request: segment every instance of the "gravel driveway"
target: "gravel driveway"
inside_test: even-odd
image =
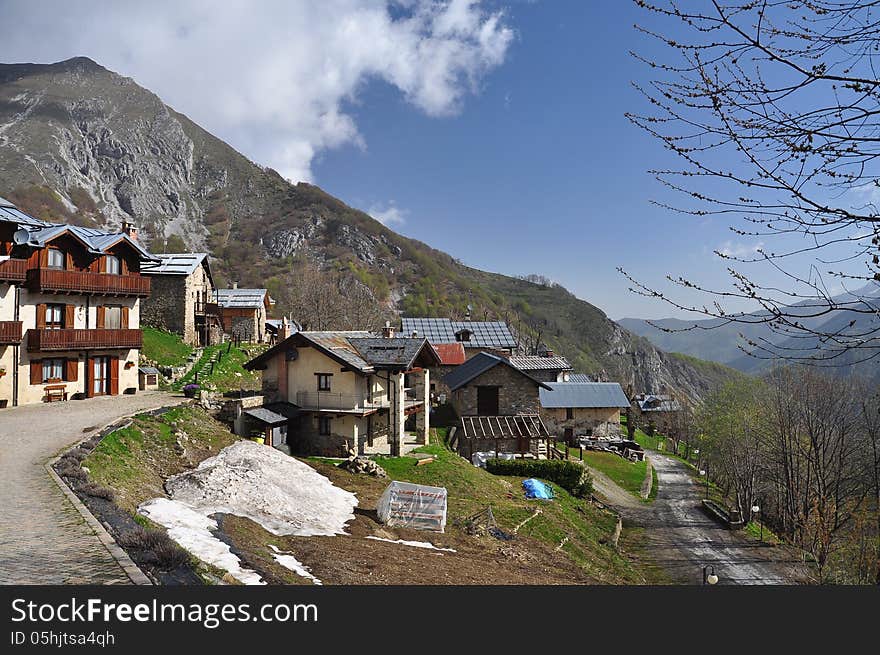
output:
[[[782,548],[759,543],[740,532],[727,530],[706,515],[701,508],[702,487],[695,483],[686,465],[674,458],[652,452],[650,458],[658,474],[659,490],[656,500],[650,504],[643,504],[634,499],[623,506],[616,506],[624,518],[624,526],[644,527],[645,555],[666,571],[673,581],[683,584],[702,584],[702,570],[705,565],[713,565],[721,585],[796,584],[803,581],[804,577],[800,559],[793,559],[790,552]],[[609,498],[609,502],[614,506],[614,499]],[[602,492],[601,487],[597,485],[597,491]]]
[[[100,428],[118,419],[147,409],[179,403],[184,399],[155,391],[132,395],[24,406],[0,411],[0,584],[129,584],[130,580],[47,473],[43,465],[52,457],[84,437],[86,428]]]

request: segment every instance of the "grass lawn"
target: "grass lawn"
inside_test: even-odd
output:
[[[142,351],[145,356],[163,366],[182,366],[193,349],[183,342],[178,335],[150,327],[143,327],[143,347]]]
[[[187,375],[174,383],[173,388],[180,390],[185,385],[195,381],[195,375],[214,354],[218,352],[219,358],[215,363],[213,371],[209,374],[199,376],[198,383],[203,387],[222,392],[240,390],[259,390],[261,386],[261,371],[248,371],[243,368],[244,364],[255,356],[262,347],[254,344],[248,344],[238,347],[226,343],[209,346],[203,349],[202,357]]]
[[[613,583],[635,582],[642,579],[631,563],[606,543],[614,529],[616,520],[614,516],[595,507],[588,502],[574,497],[552,482],[555,499],[549,502],[525,500],[522,487],[523,477],[495,476],[473,465],[444,446],[438,435],[432,443],[416,450],[436,456],[436,460],[428,465],[416,466],[416,459],[409,457],[375,457],[376,461],[385,469],[391,479],[448,488],[448,524],[460,522],[490,505],[501,529],[510,531],[540,508],[542,513],[525,524],[519,531],[520,535],[532,537],[556,548],[565,541],[561,548],[577,565],[602,582]]]
[[[640,498],[640,493],[647,470],[647,465],[645,461],[633,462],[612,453],[589,451],[584,451],[584,460],[590,466],[600,471],[621,487]]]
[[[168,476],[191,469],[203,459],[216,453],[237,439],[223,424],[219,423],[198,407],[179,407],[159,416],[140,415],[134,418],[131,426],[108,435],[82,464],[90,470],[89,476],[93,481],[114,491],[117,505],[133,514],[140,502],[165,495],[163,484]],[[183,453],[179,452],[174,434],[175,430],[185,431],[188,435]]]

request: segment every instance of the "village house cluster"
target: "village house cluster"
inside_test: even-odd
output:
[[[267,445],[290,453],[341,457],[376,454],[402,454],[427,442],[433,413],[454,424],[452,443],[465,458],[485,452],[526,457],[547,457],[556,441],[577,445],[582,438],[605,439],[620,437],[620,413],[631,405],[619,384],[593,381],[544,344],[525,354],[507,323],[430,317],[402,317],[399,329],[388,322],[381,331],[303,331],[290,318],[270,318],[274,304],[266,289],[217,288],[207,253],[152,254],[139,242],[136,228],[125,223],[119,233],[39,221],[0,198],[0,407],[126,393],[158,388],[161,372],[148,366],[138,367],[143,324],[173,332],[194,348],[230,341],[267,343],[271,346],[244,366],[262,374],[261,394],[234,402],[232,425],[239,434],[259,437]],[[632,410],[660,424],[677,410],[672,397],[647,395],[635,398]]]

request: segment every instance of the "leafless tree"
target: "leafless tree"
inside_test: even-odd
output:
[[[758,358],[784,358],[826,367],[880,356],[880,323],[855,321],[860,315],[877,315],[878,298],[864,291],[867,283],[880,280],[880,213],[873,199],[880,198],[880,175],[877,158],[880,153],[880,16],[876,0],[688,0],[634,0],[646,13],[639,33],[665,47],[668,57],[632,53],[647,65],[653,79],[636,85],[651,109],[628,114],[629,120],[657,139],[676,156],[681,165],[651,172],[679,201],[656,203],[678,213],[724,219],[738,238],[754,241],[751,255],[742,256],[720,251],[715,253],[728,262],[731,287],[713,288],[683,277],[667,276],[681,294],[658,291],[656,283],[639,281],[621,269],[636,293],[664,300],[673,307],[720,320],[719,324],[766,325],[771,336],[748,339],[742,350]],[[743,306],[754,307],[753,314],[740,311]],[[694,291],[705,301],[691,301]]]

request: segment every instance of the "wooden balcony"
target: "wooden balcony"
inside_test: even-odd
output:
[[[29,288],[34,291],[53,293],[70,293],[96,295],[146,297],[150,295],[151,280],[148,276],[132,275],[119,275],[99,273],[84,271],[72,271],[44,268],[27,270],[27,283]]]
[[[12,345],[19,344],[22,340],[22,321],[0,321],[0,345]]]
[[[114,349],[142,348],[142,332],[138,329],[62,329],[58,330],[50,329],[29,329],[28,333],[27,346],[29,352],[43,351]]]
[[[0,261],[0,281],[11,282],[23,282],[26,278],[26,274],[27,260],[21,259],[9,259]]]

